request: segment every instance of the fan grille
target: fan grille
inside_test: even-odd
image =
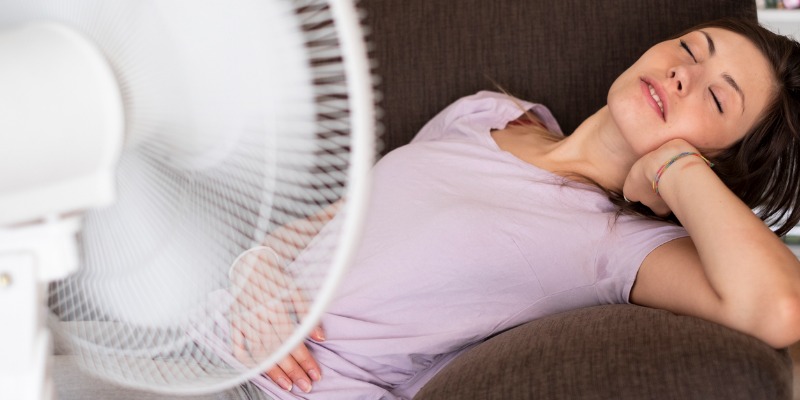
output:
[[[360,211],[342,206],[361,194],[353,193],[355,147],[368,143],[367,157],[377,153],[373,145],[354,136],[352,84],[341,49],[341,21],[336,20],[326,0],[273,1],[238,0],[220,7],[209,2],[140,0],[110,3],[102,0],[12,0],[0,5],[0,27],[35,21],[57,21],[80,31],[97,45],[115,72],[125,102],[126,145],[117,170],[118,202],[110,208],[88,212],[80,239],[82,266],[77,274],[50,285],[50,326],[89,370],[128,386],[166,392],[201,393],[232,386],[259,373],[285,355],[308,332],[309,309],[319,306],[321,289],[344,271],[337,255],[345,236],[355,236],[346,221]]]

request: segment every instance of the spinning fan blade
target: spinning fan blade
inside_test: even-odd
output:
[[[365,208],[367,175],[375,152],[372,84],[357,12],[351,2],[336,0],[238,0],[223,2],[187,0],[136,0],[109,2],[105,0],[6,0],[0,4],[0,29],[36,22],[55,22],[76,30],[93,42],[111,67],[120,94],[125,117],[124,145],[115,173],[118,200],[112,206],[87,212],[78,240],[83,259],[78,273],[51,286],[49,301],[51,326],[90,371],[128,386],[170,393],[201,393],[222,390],[261,373],[295,347],[317,323],[355,249]],[[275,235],[280,227],[316,214],[336,203],[342,209],[314,240],[314,248],[295,260],[286,257],[304,250],[293,237]]]

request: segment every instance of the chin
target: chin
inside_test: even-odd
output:
[[[642,156],[652,151],[654,135],[657,134],[655,125],[649,124],[642,115],[650,109],[644,110],[629,101],[619,101],[622,99],[613,99],[609,95],[609,101],[606,107],[608,114],[608,123],[614,124],[615,128],[619,133],[627,142],[633,152],[637,155]]]
[[[607,99],[607,103],[606,107],[611,121],[616,125],[619,130],[624,132],[635,128],[634,126],[639,119],[641,119],[641,113],[631,99],[627,97],[616,96],[610,93]]]

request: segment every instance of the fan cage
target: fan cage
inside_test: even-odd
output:
[[[236,143],[229,146],[228,156],[213,167],[187,169],[170,163],[175,147],[160,139],[158,130],[175,128],[152,116],[138,89],[147,72],[125,49],[135,46],[136,32],[111,34],[84,15],[101,15],[110,9],[97,1],[80,2],[81,8],[51,7],[45,16],[70,25],[96,40],[117,75],[126,109],[128,131],[141,131],[146,138],[120,160],[118,187],[121,197],[116,207],[88,212],[80,239],[83,264],[78,274],[50,285],[48,322],[55,334],[58,348],[76,356],[80,364],[90,372],[125,386],[167,393],[207,393],[228,388],[260,374],[295,347],[315,325],[353,253],[366,201],[366,170],[376,153],[371,75],[368,64],[354,73],[345,67],[350,57],[342,53],[341,20],[334,17],[331,3],[313,0],[288,1],[301,33],[312,85],[313,123],[294,126],[290,114],[275,124],[300,132],[312,127],[312,135],[264,136],[263,122],[255,118],[246,121]],[[189,298],[191,304],[173,308],[183,312],[159,312],[151,296],[162,300]],[[170,278],[161,280],[162,271],[137,275],[144,265],[177,265]],[[266,337],[249,337],[237,352],[233,337],[238,329],[252,334],[275,333]],[[132,319],[108,303],[137,308],[140,315]],[[141,211],[132,211],[125,201],[142,201],[149,204]],[[142,194],[142,186],[158,180],[159,191]],[[366,82],[367,90],[353,92],[353,79]],[[201,243],[204,248],[195,255],[187,243]],[[159,219],[155,226],[136,226],[146,219]],[[370,106],[354,111],[355,98]],[[186,282],[187,288],[176,290],[175,282]],[[253,277],[269,281],[253,286]],[[315,251],[304,251],[313,240]],[[245,320],[235,310],[244,310]],[[364,15],[357,14],[359,27]],[[348,4],[334,0],[340,8]],[[160,316],[149,321],[150,313]]]

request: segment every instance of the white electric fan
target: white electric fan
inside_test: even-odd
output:
[[[4,399],[50,399],[53,395],[46,365],[51,349],[48,325],[87,370],[125,386],[167,393],[207,393],[229,388],[261,373],[292,350],[316,325],[354,251],[365,206],[367,175],[375,151],[372,83],[358,12],[349,0],[0,0],[0,390]]]

